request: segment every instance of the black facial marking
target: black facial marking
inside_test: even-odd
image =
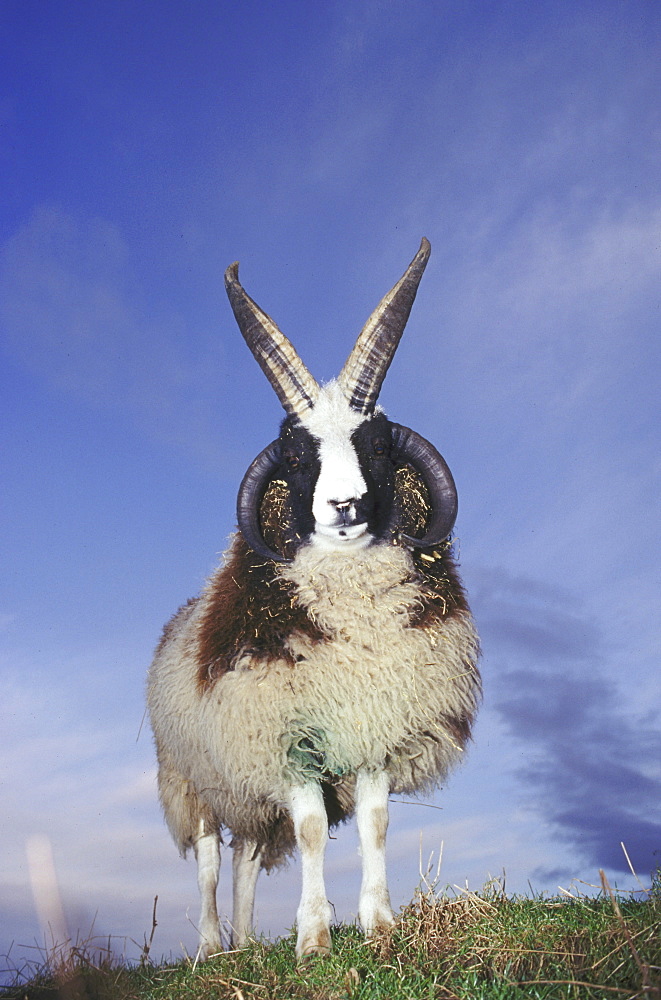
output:
[[[315,524],[312,512],[312,503],[314,491],[320,470],[320,463],[317,443],[310,433],[293,417],[287,417],[282,423],[280,433],[280,443],[281,463],[274,478],[280,478],[286,481],[289,489],[294,531],[298,538],[307,538],[314,530]]]
[[[385,414],[377,414],[362,422],[352,435],[352,442],[356,450],[362,474],[367,486],[367,491],[359,504],[359,519],[366,520],[371,534],[379,540],[389,537],[393,511],[395,479],[395,469],[391,456],[391,448],[392,442],[390,424]]]

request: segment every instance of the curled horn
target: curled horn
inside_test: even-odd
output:
[[[340,384],[353,409],[364,415],[370,415],[374,410],[382,384],[403,332],[431,251],[428,240],[423,238],[418,252],[401,279],[381,301],[366,323],[338,378]]]
[[[448,465],[434,446],[420,435],[404,426],[392,422],[393,460],[399,465],[410,464],[421,476],[430,495],[432,514],[424,537],[418,538],[401,533],[400,540],[409,547],[420,548],[427,548],[438,544],[448,537],[456,520],[458,503],[456,487]]]
[[[237,518],[240,530],[249,546],[257,553],[267,559],[283,562],[291,561],[279,552],[270,548],[265,541],[259,519],[259,513],[262,500],[275,471],[280,463],[280,442],[276,439],[264,449],[253,461],[244,476],[237,497]]]
[[[319,391],[319,386],[299,357],[294,347],[274,322],[246,293],[238,279],[238,262],[234,262],[225,272],[225,286],[239,328],[248,346],[276,393],[287,414],[299,418],[315,404]]]
[[[456,520],[458,504],[456,487],[448,465],[433,445],[420,435],[403,425],[392,423],[392,460],[397,465],[410,464],[421,477],[429,493],[432,513],[425,535],[419,538],[400,533],[400,540],[409,547],[423,549],[437,545],[449,535]],[[280,463],[280,443],[277,438],[254,459],[244,476],[237,496],[237,516],[239,527],[248,545],[262,557],[280,562],[292,561],[265,542],[259,518],[261,503],[271,480]]]

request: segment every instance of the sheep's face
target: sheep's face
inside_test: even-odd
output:
[[[334,382],[321,389],[314,407],[301,420],[288,418],[283,423],[280,436],[281,474],[288,484],[296,533],[302,538],[309,538],[313,544],[327,548],[360,548],[385,535],[389,527],[394,493],[394,469],[390,456],[391,434],[388,419],[380,412],[365,418],[350,408],[339,386]]]
[[[263,557],[281,561],[292,557],[265,541],[260,509],[271,482],[284,479],[289,489],[285,505],[292,514],[291,533],[287,524],[283,546],[289,553],[305,542],[327,549],[363,548],[375,541],[394,539],[413,547],[426,548],[439,544],[451,530],[457,511],[456,488],[444,459],[428,441],[406,427],[389,422],[376,405],[382,383],[400,339],[430,253],[429,242],[423,239],[419,250],[403,276],[378,305],[363,328],[337,380],[320,387],[276,323],[246,294],[238,279],[238,262],[229,266],[225,278],[229,298],[242,335],[288,414],[279,437],[260,453],[246,472],[237,497],[237,515],[240,528],[248,544]],[[430,515],[423,535],[410,536],[396,526],[394,515],[396,471],[408,465],[418,474],[429,497]]]

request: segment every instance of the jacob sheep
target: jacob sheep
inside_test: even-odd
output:
[[[320,387],[281,331],[243,290],[235,263],[225,273],[226,288],[240,331],[287,412],[278,437],[251,463],[238,492],[238,533],[200,597],[183,606],[166,627],[148,676],[148,705],[157,749],[159,794],[167,823],[179,850],[195,849],[201,898],[200,955],[206,957],[221,948],[216,899],[222,830],[230,833],[233,852],[233,945],[242,946],[251,931],[256,879],[261,868],[273,869],[298,847],[302,858],[302,892],[297,914],[297,956],[330,951],[330,909],[324,885],[323,862],[329,828],[356,812],[362,858],[359,919],[367,935],[394,922],[386,879],[385,849],[389,794],[428,791],[442,781],[467,742],[480,693],[477,635],[451,553],[449,537],[458,508],[454,481],[442,456],[420,434],[390,421],[375,403],[408,318],[431,248],[425,239],[408,269],[369,318],[337,380]]]

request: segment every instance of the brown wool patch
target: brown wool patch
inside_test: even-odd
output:
[[[464,748],[471,739],[471,735],[475,714],[476,713],[472,712],[453,717],[445,716],[442,721],[445,728],[457,745]],[[479,681],[479,674],[476,667],[473,670]]]
[[[228,562],[213,576],[204,599],[205,609],[198,626],[198,684],[206,688],[215,678],[232,669],[237,656],[248,653],[266,660],[284,659],[293,664],[294,659],[285,642],[295,632],[315,643],[327,637],[310,619],[305,610],[297,603],[295,586],[277,576],[277,564],[256,555],[239,533],[235,539]]]
[[[432,550],[413,550],[413,559],[422,582],[421,591],[421,600],[418,610],[412,615],[410,627],[431,628],[447,619],[470,611],[454,559],[451,553],[451,544],[446,542]]]
[[[466,598],[451,551],[451,542],[446,540],[431,549],[414,549],[412,555],[422,581],[422,602],[420,608],[411,621],[411,627],[432,627],[447,618],[469,610]],[[420,537],[425,533],[431,513],[431,506],[429,493],[420,475],[409,464],[396,469],[396,499],[398,530],[412,537]]]

